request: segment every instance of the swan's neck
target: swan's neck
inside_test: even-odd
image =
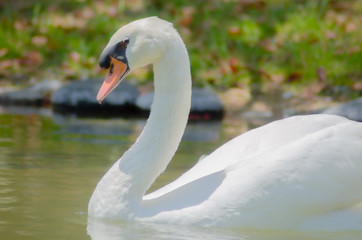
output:
[[[132,191],[138,194],[137,198],[142,198],[145,192],[159,175],[164,171],[178,147],[185,129],[190,108],[191,90],[191,82],[188,58],[186,54],[181,55],[183,49],[170,49],[163,58],[158,62],[154,64],[155,88],[155,93],[150,116],[144,129],[134,145],[126,152],[119,163],[119,167],[121,172],[133,175],[132,184]]]
[[[121,218],[132,218],[137,210],[142,205],[142,199],[146,191],[160,174],[164,171],[176,151],[181,139],[186,126],[191,103],[191,79],[188,55],[183,43],[181,39],[172,43],[161,59],[154,64],[155,93],[150,115],[146,125],[143,131],[133,146],[115,163],[98,184],[89,203],[89,214],[101,217],[124,216]]]

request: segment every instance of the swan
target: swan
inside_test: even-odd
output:
[[[191,100],[191,78],[188,54],[184,43],[172,24],[157,17],[150,17],[131,22],[118,30],[110,39],[100,56],[99,66],[109,70],[96,98],[100,102],[133,70],[151,64],[153,65],[155,93],[150,115],[142,132],[135,142],[109,170],[98,183],[90,199],[88,207],[88,217],[92,219],[153,223],[265,229],[283,229],[327,231],[362,230],[362,123],[355,122],[342,117],[322,114],[292,117],[270,123],[236,137],[201,159],[189,170],[174,181],[154,192],[145,195],[146,191],[160,174],[164,171],[177,149],[186,126]]]

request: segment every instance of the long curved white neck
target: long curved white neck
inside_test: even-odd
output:
[[[112,216],[122,216],[125,218],[132,218],[142,202],[142,199],[146,191],[160,174],[164,171],[176,151],[181,139],[186,126],[191,103],[191,78],[189,61],[187,52],[182,40],[178,38],[169,45],[164,55],[158,61],[154,63],[155,93],[150,115],[146,125],[143,131],[133,146],[115,163],[98,184],[93,194],[89,204],[89,214],[95,216],[112,218]]]
[[[135,176],[132,182],[132,186],[133,190],[142,196],[154,181],[165,169],[167,165],[176,151],[185,129],[190,108],[191,90],[191,81],[188,58],[184,49],[174,48],[168,50],[162,59],[154,64],[155,92],[150,116],[144,129],[134,145],[124,154],[119,164],[121,172],[130,173]]]

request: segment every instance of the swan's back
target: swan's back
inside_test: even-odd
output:
[[[157,191],[146,196],[144,199],[169,202],[181,202],[179,191],[187,191],[188,186],[198,187],[199,193],[194,191],[194,195],[203,195],[212,209],[213,219],[224,218],[225,223],[240,226],[274,228],[280,223],[279,228],[288,228],[288,222],[309,228],[314,225],[311,219],[313,215],[316,221],[326,214],[331,214],[339,209],[349,209],[356,205],[362,203],[362,141],[362,124],[341,117],[329,115],[311,115],[307,116],[298,116],[274,122],[241,135],[225,144],[200,161],[191,169],[176,180]],[[195,212],[206,206],[205,202],[199,206],[187,206]],[[202,191],[207,185],[215,186],[215,188]],[[342,218],[338,216],[334,222],[339,225]],[[224,216],[217,216],[217,209],[223,209],[218,212]]]
[[[147,196],[147,198],[153,198],[203,176],[219,171],[226,170],[237,165],[248,164],[252,158],[261,154],[282,148],[284,149],[302,140],[312,136],[324,138],[329,138],[336,142],[343,141],[344,136],[348,141],[352,140],[359,144],[362,144],[362,124],[351,121],[339,116],[318,114],[320,115],[316,115],[296,116],[270,123],[266,125],[247,132],[231,140],[223,145],[207,156],[202,158],[195,166],[185,173],[178,179],[153,193]],[[342,135],[334,134],[340,130]]]

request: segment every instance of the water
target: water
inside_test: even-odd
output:
[[[146,122],[141,119],[83,119],[72,116],[57,115],[45,109],[8,109],[0,108],[0,233],[1,239],[143,239],[253,239],[257,240],[266,239],[362,239],[360,233],[324,234],[315,233],[311,234],[292,232],[241,231],[235,229],[216,229],[159,225],[147,225],[119,222],[107,222],[88,221],[86,212],[89,199],[97,182],[112,164],[134,141]],[[193,165],[202,155],[210,152],[232,137],[255,126],[253,124],[234,119],[221,122],[197,122],[189,124],[184,138],[176,155],[165,173],[161,175],[151,189],[155,189],[174,179]]]

